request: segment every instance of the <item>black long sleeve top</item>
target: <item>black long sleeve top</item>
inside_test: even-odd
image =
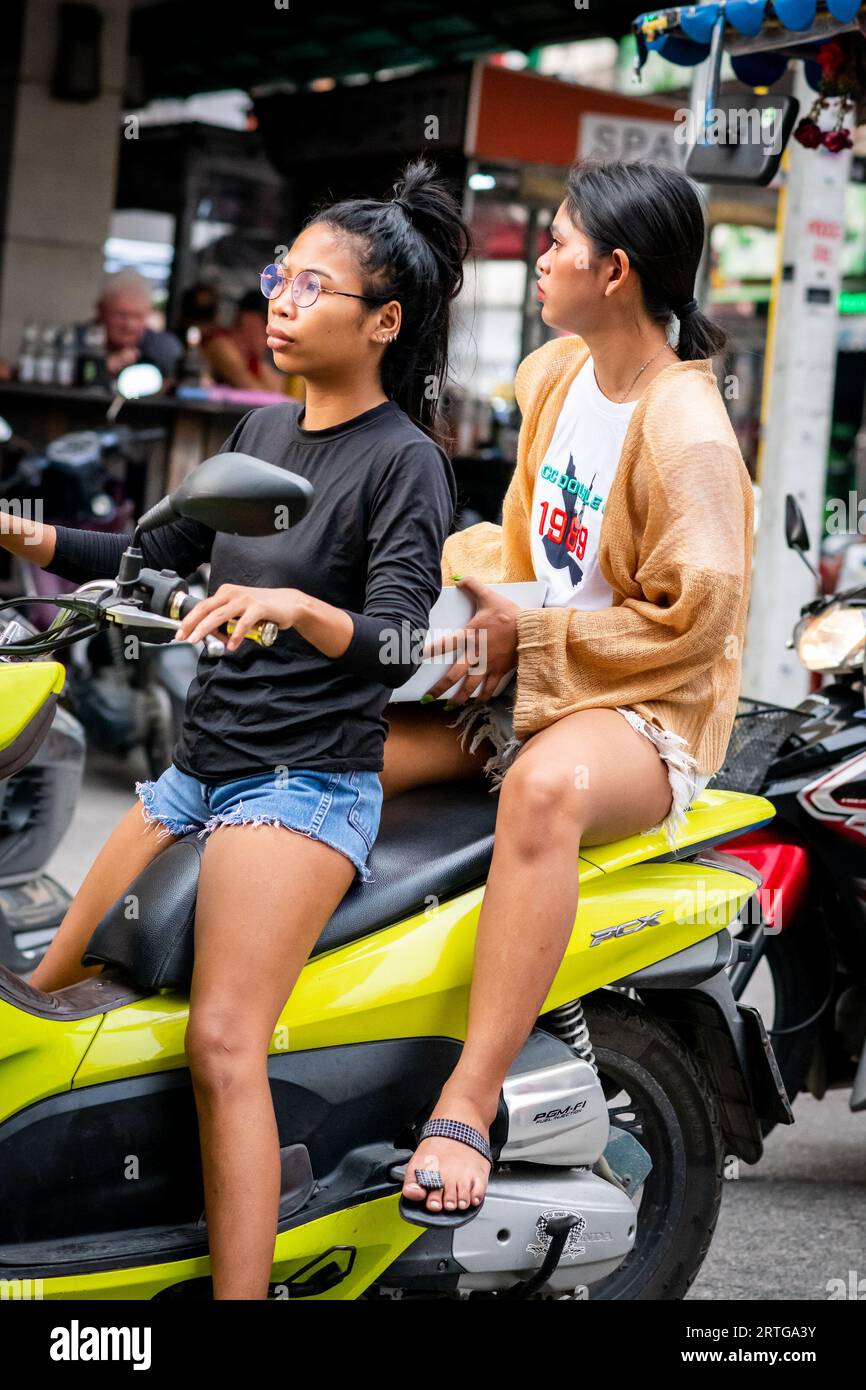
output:
[[[315,492],[306,515],[292,527],[265,537],[232,536],[184,518],[141,537],[146,566],[190,576],[203,562],[211,562],[209,594],[225,583],[268,588],[295,588],[349,612],[355,630],[346,652],[336,659],[326,656],[292,629],[281,632],[271,649],[246,640],[235,653],[213,658],[203,652],[188,694],[182,732],[171,759],[178,768],[210,786],[276,768],[323,770],[382,770],[387,723],[383,715],[392,690],[405,682],[417,667],[431,609],[441,589],[441,554],[455,514],[456,486],[449,458],[391,401],[342,424],[325,430],[304,430],[302,409],[288,402],[253,410],[243,417],[220,451],[251,454],[309,479]],[[56,553],[47,570],[75,582],[115,575],[130,537],[58,527]]]

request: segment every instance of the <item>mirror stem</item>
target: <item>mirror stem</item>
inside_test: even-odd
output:
[[[803,550],[797,549],[797,552],[801,557],[803,561],[817,582],[819,594],[824,597],[824,587],[822,578],[819,571],[817,571]]]
[[[123,552],[117,577],[118,588],[117,597],[123,600],[130,600],[139,579],[144,559],[139,543],[140,531],[137,527],[129,547]]]
[[[139,520],[136,535],[145,531],[150,531],[169,524],[176,520],[179,514],[175,511],[171,497],[167,496],[153,507]]]

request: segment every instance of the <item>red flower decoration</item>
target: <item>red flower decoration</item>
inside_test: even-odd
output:
[[[794,132],[795,137],[806,149],[813,149],[822,144],[822,132],[816,123],[808,118],[804,118],[799,123]]]
[[[825,79],[835,77],[846,61],[846,54],[838,41],[834,39],[821,46],[816,55],[816,60],[820,66]]]
[[[835,153],[840,152],[845,149],[854,147],[850,132],[846,128],[841,127],[832,131],[825,132],[822,137],[822,142],[829,152]]]

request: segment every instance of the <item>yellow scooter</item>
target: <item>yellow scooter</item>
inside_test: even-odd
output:
[[[282,1150],[282,1187],[271,1296],[315,1300],[403,1297],[681,1299],[702,1265],[717,1220],[724,1164],[732,1157],[754,1164],[762,1155],[762,1119],[793,1123],[791,1108],[760,1014],[733,1001],[727,970],[740,958],[729,926],[760,884],[750,865],[715,851],[719,843],[769,822],[775,808],[761,797],[705,790],[690,811],[674,855],[659,831],[580,851],[580,902],[570,943],[535,1027],[505,1081],[490,1139],[494,1162],[484,1204],[467,1212],[424,1214],[400,1198],[406,1163],[465,1037],[475,931],[493,848],[495,805],[485,786],[465,782],[417,789],[387,801],[370,862],[377,882],[353,885],[321,935],[273,1034],[269,1070]],[[211,1296],[195,1103],[184,1051],[197,883],[204,842],[194,832],[163,850],[96,926],[82,963],[105,965],[102,974],[49,994],[0,966],[0,1276],[6,1294],[54,1299],[139,1299]],[[143,518],[116,580],[87,585],[67,598],[53,630],[29,641],[0,644],[0,779],[24,767],[48,732],[65,674],[51,653],[111,621],[149,641],[170,639],[193,600],[178,576],[143,568],[140,535],[180,515],[223,529],[264,535],[280,505],[295,524],[309,503],[308,482],[259,460],[219,454]]]

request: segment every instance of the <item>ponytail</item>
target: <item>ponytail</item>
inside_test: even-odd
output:
[[[698,308],[679,320],[679,338],[676,345],[676,350],[682,361],[708,359],[724,351],[727,341],[727,335],[717,323],[703,314]]]
[[[457,201],[440,179],[436,167],[421,158],[407,167],[390,200],[347,200],[315,214],[307,223],[323,223],[357,238],[361,246],[359,264],[365,294],[383,301],[398,300],[402,308],[402,327],[397,340],[386,348],[382,363],[382,389],[427,433],[438,440],[437,417],[441,394],[448,378],[451,305],[464,285],[463,263],[470,249],[470,235]]]

